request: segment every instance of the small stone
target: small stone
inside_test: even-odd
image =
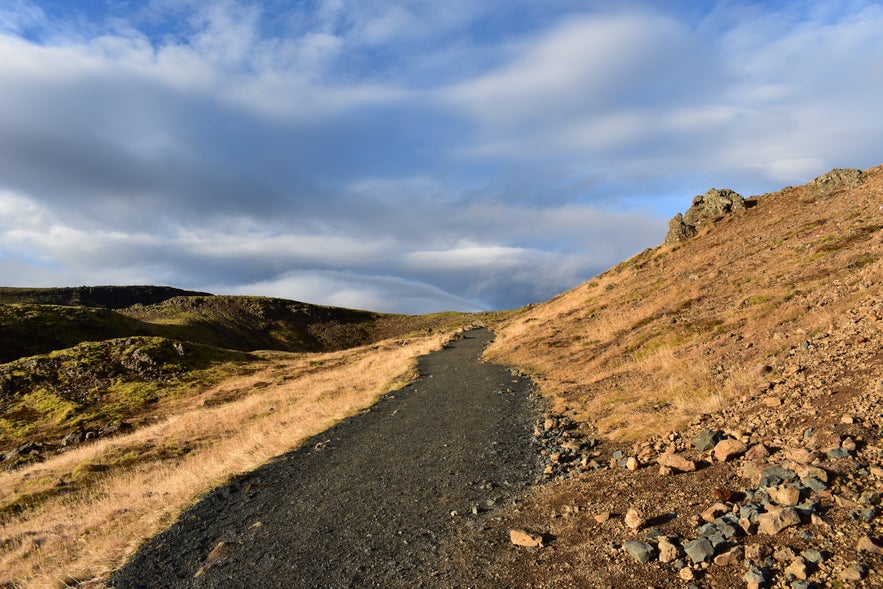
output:
[[[744,454],[747,450],[747,446],[741,441],[733,439],[726,439],[717,443],[714,448],[714,455],[718,462],[725,462]]]
[[[818,453],[805,448],[791,448],[785,451],[784,455],[786,459],[799,464],[809,464],[819,457]]]
[[[819,550],[813,549],[805,549],[801,555],[806,562],[813,564],[818,564],[824,561],[824,556]]]
[[[638,469],[639,465],[638,460],[633,456],[629,456],[626,462],[626,468],[630,471],[634,471]]]
[[[663,563],[668,563],[673,562],[680,558],[682,554],[681,549],[676,545],[672,543],[667,539],[663,538],[658,542],[659,557],[659,561]]]
[[[750,585],[751,584],[755,584],[755,586],[759,586],[763,584],[766,580],[767,574],[764,570],[757,567],[750,567],[743,577],[743,580]]]
[[[857,541],[856,550],[860,552],[867,552],[873,554],[883,554],[883,547],[868,536],[864,536]]]
[[[688,459],[682,455],[673,453],[664,453],[657,458],[657,462],[663,467],[664,467],[681,472],[692,472],[696,470],[696,465],[694,461]]]
[[[784,507],[786,508],[777,509],[767,513],[761,514],[758,518],[758,532],[763,534],[774,535],[789,527],[800,524],[800,520],[799,515],[796,509],[792,507]]]
[[[510,540],[513,545],[527,547],[543,547],[543,538],[541,534],[534,533],[521,529],[512,529],[510,532]]]
[[[842,448],[850,452],[855,452],[857,448],[856,442],[850,437],[846,437],[841,443],[841,448]]]
[[[704,538],[699,538],[687,542],[684,546],[684,550],[689,558],[695,563],[700,563],[708,561],[714,554],[714,549],[710,541]]]
[[[796,469],[800,479],[805,482],[806,478],[814,478],[822,482],[827,483],[829,478],[826,470],[816,466],[807,466]]]
[[[713,561],[716,566],[732,566],[740,563],[743,557],[743,551],[741,547],[736,546],[715,557]]]
[[[789,562],[797,558],[794,552],[789,546],[783,546],[774,551],[773,557],[776,561],[780,563]]]
[[[708,508],[700,514],[701,519],[707,522],[711,523],[720,516],[730,511],[730,507],[723,503],[717,502]]]
[[[830,449],[827,453],[827,457],[831,459],[839,459],[846,458],[850,456],[850,451],[841,447]]]
[[[841,424],[845,424],[849,425],[855,423],[855,418],[851,415],[847,414],[842,416],[840,420]]]
[[[772,550],[769,546],[762,544],[750,544],[745,546],[745,554],[747,559],[757,562],[761,562],[767,558],[772,554]]]
[[[771,456],[771,452],[764,444],[760,443],[752,446],[746,453],[746,458],[749,460],[760,461],[764,461]]]
[[[858,581],[863,579],[867,573],[867,568],[862,563],[854,562],[845,567],[839,574],[839,578],[844,581]]]
[[[678,576],[683,580],[687,581],[691,581],[695,579],[695,573],[690,567],[686,566],[681,568],[678,572]]]
[[[610,512],[606,511],[597,514],[593,516],[594,520],[599,523],[603,523],[607,522],[610,518]]]
[[[806,580],[808,575],[806,564],[800,560],[794,560],[784,570],[785,574],[788,574],[792,575],[798,579]]]
[[[624,543],[623,547],[635,560],[641,564],[645,564],[653,559],[655,555],[655,550],[652,545],[644,542],[631,540]]]
[[[787,506],[792,506],[797,505],[800,501],[800,490],[795,487],[774,487],[767,490],[767,492],[771,500],[780,505]]]
[[[782,405],[782,400],[778,397],[773,396],[764,398],[763,403],[765,407],[772,408],[778,407]]]
[[[626,513],[624,520],[626,525],[630,528],[635,529],[639,529],[646,523],[646,519],[642,513],[638,510],[634,508],[629,508]]]
[[[720,432],[709,430],[703,430],[695,436],[692,441],[692,444],[695,449],[702,452],[711,450],[722,437]]]

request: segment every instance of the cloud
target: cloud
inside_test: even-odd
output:
[[[0,270],[18,284],[159,282],[206,291],[286,293],[311,302],[393,310],[508,308],[549,297],[662,240],[667,219],[711,186],[730,186],[747,196],[803,182],[833,167],[875,165],[883,147],[883,122],[877,114],[883,90],[883,10],[877,3],[734,2],[653,4],[646,2],[466,2],[326,0],[302,4],[152,0],[133,10],[128,3],[57,3],[15,0],[0,7]]]
[[[273,280],[242,285],[232,288],[220,285],[215,288],[216,292],[270,296],[303,301],[319,301],[327,305],[394,313],[421,314],[448,310],[479,311],[484,309],[469,300],[446,292],[432,285],[391,276],[363,275],[351,272],[321,271],[293,271],[284,274]]]

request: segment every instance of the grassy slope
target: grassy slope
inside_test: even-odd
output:
[[[0,453],[27,442],[53,444],[75,429],[97,430],[108,421],[123,420],[141,423],[168,410],[167,401],[205,389],[219,378],[241,373],[255,357],[240,353],[262,350],[317,353],[347,349],[416,332],[449,331],[473,321],[471,316],[456,312],[414,317],[319,306],[274,298],[199,295],[168,298],[157,304],[113,310],[99,308],[22,303],[0,304],[0,362],[0,408]],[[62,300],[71,289],[44,289],[37,292],[37,300]],[[137,297],[137,287],[119,287],[127,300],[147,300],[155,293],[147,286],[144,297]],[[26,300],[25,293],[16,290],[16,297]],[[148,364],[133,361],[133,355],[145,360]],[[120,301],[119,291],[110,293]]]
[[[858,188],[822,195],[809,184],[749,200],[754,206],[703,228],[697,236],[684,242],[648,250],[551,301],[524,311],[501,327],[498,340],[488,354],[494,360],[514,365],[543,378],[543,390],[554,399],[558,409],[614,438],[634,438],[674,429],[702,412],[719,408],[757,384],[761,366],[770,365],[774,371],[762,378],[775,380],[788,363],[788,352],[810,335],[837,328],[837,322],[871,299],[881,302],[881,273],[883,269],[883,166],[866,171],[866,179]]]

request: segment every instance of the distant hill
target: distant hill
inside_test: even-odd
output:
[[[120,309],[137,305],[153,305],[174,297],[185,296],[212,296],[208,293],[189,291],[166,286],[81,286],[77,287],[28,288],[24,287],[0,287],[0,303],[23,303],[51,305],[93,307],[109,309]]]

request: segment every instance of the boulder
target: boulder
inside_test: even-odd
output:
[[[846,168],[844,169],[834,169],[816,178],[806,185],[805,189],[808,194],[817,197],[833,196],[837,192],[855,187],[861,184],[864,179],[864,174],[861,170]]]
[[[699,226],[706,223],[715,221],[737,210],[743,210],[747,207],[742,196],[730,189],[718,189],[712,188],[704,194],[694,197],[692,205],[683,215],[679,213],[669,222],[669,231],[665,239],[664,244],[672,244],[689,238],[695,235]]]

